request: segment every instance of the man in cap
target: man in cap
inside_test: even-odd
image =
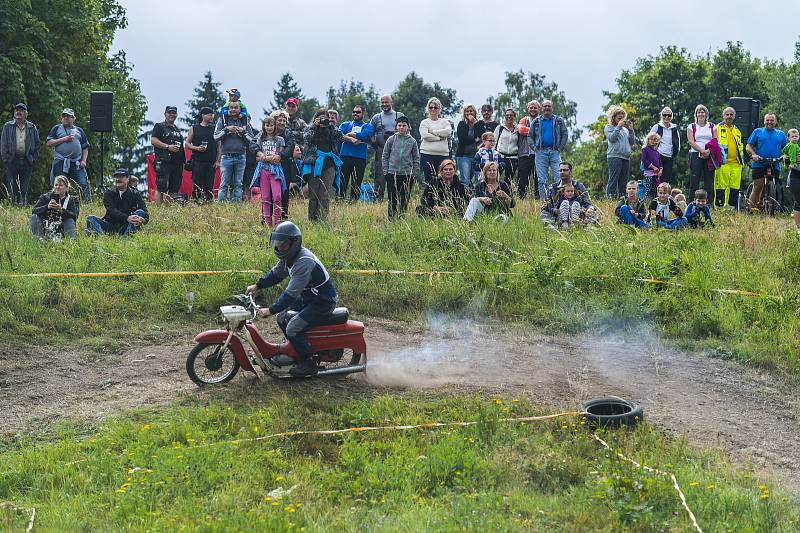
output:
[[[86,168],[88,157],[89,141],[83,129],[75,125],[76,114],[70,107],[62,110],[62,123],[54,126],[50,131],[46,140],[46,145],[54,149],[54,159],[52,164],[49,182],[52,188],[56,175],[64,175],[78,184],[81,190],[83,198],[88,201],[91,197]]]
[[[123,236],[139,231],[143,225],[149,221],[149,215],[143,198],[136,190],[129,188],[129,172],[127,168],[118,168],[113,174],[115,188],[106,191],[103,197],[103,203],[107,212],[101,219],[93,215],[88,216],[86,222],[87,226],[86,235],[113,233]]]
[[[15,106],[14,113],[14,119],[5,123],[0,138],[0,148],[1,158],[5,167],[5,186],[4,191],[0,192],[0,199],[6,195],[19,205],[26,204],[31,172],[38,155],[39,133],[35,125],[27,120],[28,110],[26,104],[20,103]]]
[[[213,200],[213,189],[217,156],[217,144],[213,136],[215,128],[213,124],[214,112],[210,107],[203,107],[200,111],[199,123],[191,126],[187,134],[185,145],[192,153],[193,197],[207,202]]]
[[[156,203],[162,203],[164,192],[173,195],[179,191],[182,180],[182,170],[185,159],[185,154],[183,146],[183,137],[179,129],[175,124],[177,116],[177,106],[166,106],[164,115],[165,121],[155,124],[150,142],[155,147],[155,157],[154,164],[156,175]]]
[[[294,142],[297,144],[303,144],[303,131],[307,128],[308,124],[300,117],[297,114],[299,107],[299,100],[295,97],[291,97],[286,100],[284,107],[289,116],[288,124],[286,129],[290,130],[294,137]]]

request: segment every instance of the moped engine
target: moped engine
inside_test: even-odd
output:
[[[266,360],[271,364],[278,367],[282,367],[294,365],[296,362],[293,358],[287,355],[283,354],[278,354]]]

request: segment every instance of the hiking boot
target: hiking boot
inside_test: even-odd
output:
[[[580,221],[581,207],[578,202],[573,202],[570,207],[569,214],[569,221],[572,226]]]
[[[308,377],[316,375],[318,371],[317,365],[309,358],[302,361],[294,366],[289,370],[289,374],[294,377]]]

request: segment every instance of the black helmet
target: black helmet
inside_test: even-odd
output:
[[[280,259],[290,259],[299,253],[302,242],[302,236],[301,231],[292,221],[286,221],[277,225],[273,230],[270,237],[270,246],[274,249],[276,256]],[[285,251],[279,250],[278,246],[288,242],[292,245]]]

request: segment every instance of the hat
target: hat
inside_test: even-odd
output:
[[[231,88],[226,91],[228,94],[238,96],[236,97],[241,97],[241,95],[240,91],[236,88]]]
[[[298,106],[299,102],[299,100],[295,97],[291,97],[286,100],[285,105],[292,104],[295,106]]]
[[[128,176],[130,175],[128,169],[124,167],[119,167],[121,168],[117,168],[113,173],[113,176],[122,175]]]
[[[165,113],[173,112],[177,113],[177,107],[175,106],[168,105],[165,109]]]
[[[200,109],[200,115],[211,114],[215,113],[214,112],[212,108],[207,106],[205,106]]]
[[[76,116],[74,110],[70,108],[64,108],[62,112],[62,116],[64,115],[68,115],[73,117],[74,119]]]
[[[17,103],[14,108],[15,110],[19,110],[28,111],[26,104],[22,103]]]

